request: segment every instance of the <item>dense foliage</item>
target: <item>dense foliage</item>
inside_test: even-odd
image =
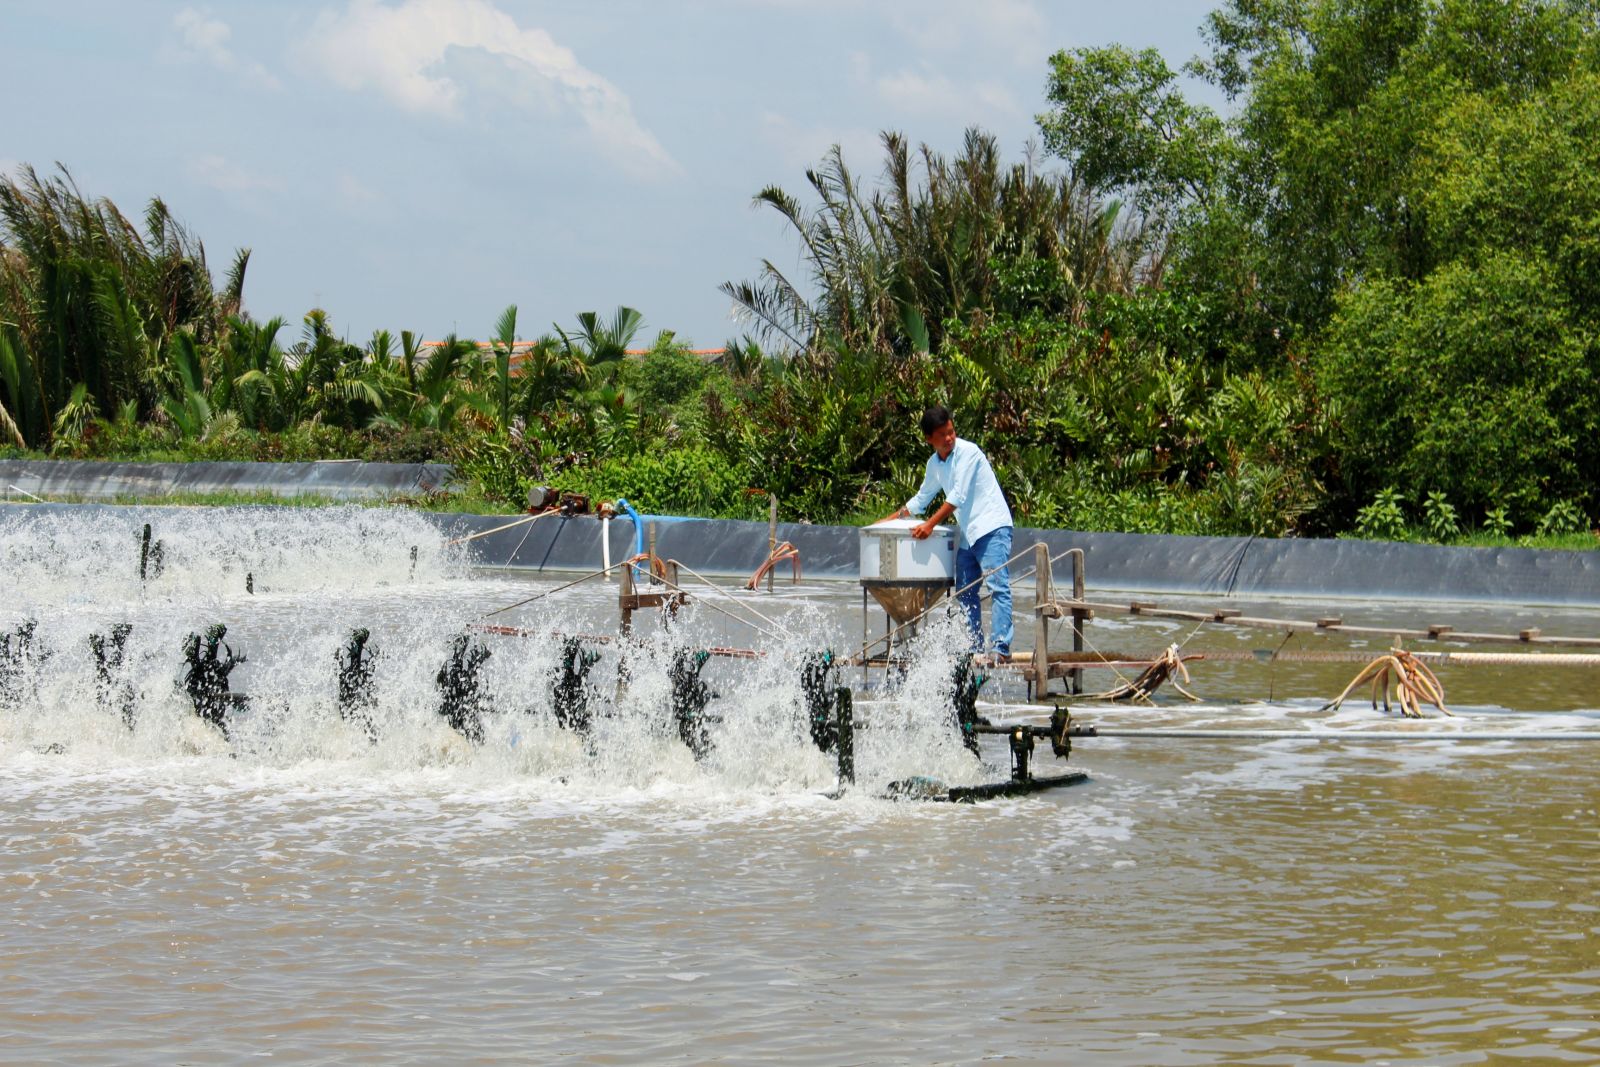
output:
[[[626,306],[524,342],[509,307],[484,342],[381,331],[361,346],[340,338],[324,311],[311,311],[292,342],[283,320],[256,321],[241,310],[247,251],[217,287],[200,244],[155,200],[138,226],[61,175],[0,181],[0,440],[50,454],[295,458],[315,454],[455,461],[487,496],[512,503],[541,481],[662,511],[757,516],[770,490],[789,517],[823,521],[879,515],[908,496],[927,453],[913,426],[926,403],[943,400],[994,461],[1025,524],[1188,533],[1334,533],[1443,539],[1584,531],[1600,507],[1600,6],[1593,0],[1227,0],[1204,24],[1209,52],[1189,65],[1230,100],[1225,115],[1186,99],[1180,75],[1157,53],[1116,46],[1065,50],[1052,58],[1039,130],[1053,158],[1007,162],[993,138],[973,129],[953,157],[885,133],[881,171],[861,179],[836,149],[807,174],[803,197],[772,185],[755,198],[790,224],[805,274],[794,278],[766,260],[753,279],[724,285],[752,331],[708,361],[665,331],[633,354],[643,316]]]
[[[1190,67],[1225,91],[1235,110],[1226,120],[1182,100],[1176,76],[1157,55],[1112,47],[1059,53],[1052,63],[1051,110],[1040,117],[1047,139],[1099,193],[1133,196],[1164,228],[1174,247],[1165,284],[1207,306],[1206,331],[1230,366],[1255,366],[1279,381],[1297,367],[1332,432],[1322,462],[1316,523],[1338,530],[1368,507],[1420,522],[1431,498],[1473,523],[1547,526],[1554,516],[1596,515],[1600,448],[1595,397],[1600,378],[1596,258],[1600,240],[1600,25],[1593,0],[1230,0],[1204,24],[1212,51]]]

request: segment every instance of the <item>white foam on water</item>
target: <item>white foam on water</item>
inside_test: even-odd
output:
[[[311,510],[203,509],[162,511],[153,518],[163,566],[141,583],[137,571],[144,512],[105,511],[0,517],[0,571],[11,594],[0,609],[0,633],[36,621],[31,650],[15,658],[0,710],[0,756],[12,780],[36,777],[35,788],[66,774],[161,782],[187,789],[441,791],[637,804],[738,802],[742,819],[760,811],[759,797],[809,804],[837,786],[835,757],[812,744],[796,663],[808,652],[838,643],[814,595],[761,599],[767,622],[724,592],[693,599],[670,629],[656,627],[627,643],[590,644],[601,657],[588,676],[593,728],[586,740],[556,722],[552,692],[563,646],[557,637],[472,636],[491,651],[478,676],[486,713],[482,744],[469,743],[442,718],[437,677],[453,641],[493,603],[540,593],[530,582],[476,573],[436,527],[405,511],[333,508]],[[961,785],[1004,776],[963,749],[947,713],[950,676],[967,640],[957,617],[930,619],[905,670],[856,735],[857,795],[876,794],[896,779],[919,775]],[[251,702],[229,714],[227,734],[200,720],[181,685],[183,640],[219,620],[228,623],[225,645],[244,657],[228,681]],[[731,634],[768,652],[762,659],[709,661],[702,676],[719,698],[709,705],[711,750],[698,761],[680,738],[672,709],[672,666],[682,651],[728,644]],[[611,632],[615,617],[615,586],[593,583],[548,595],[494,620],[535,633]],[[370,716],[377,740],[339,714],[335,660],[354,626],[368,627],[375,665]],[[99,679],[89,641],[116,623],[132,624],[122,665]]]

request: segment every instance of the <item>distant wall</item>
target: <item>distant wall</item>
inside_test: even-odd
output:
[[[455,477],[451,466],[439,464],[369,463],[355,460],[288,463],[252,462],[132,463],[81,461],[0,461],[0,497],[17,500],[22,494],[100,501],[129,496],[154,497],[174,494],[227,492],[268,493],[283,497],[314,495],[338,499],[367,499],[426,492],[446,486]]]

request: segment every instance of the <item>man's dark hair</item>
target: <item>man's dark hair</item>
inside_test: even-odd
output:
[[[926,409],[921,418],[920,425],[923,436],[927,437],[941,429],[950,422],[952,417],[950,411],[942,405],[935,405]]]

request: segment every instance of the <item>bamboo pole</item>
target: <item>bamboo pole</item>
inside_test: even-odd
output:
[[[1600,647],[1600,637],[1545,636],[1540,628],[1526,628],[1515,634],[1504,634],[1457,631],[1448,625],[1434,624],[1425,629],[1345,624],[1341,618],[1291,619],[1245,616],[1228,609],[1198,611],[1162,608],[1152,601],[1132,601],[1126,604],[1087,601],[1077,597],[1069,600],[1056,600],[1040,609],[1056,618],[1068,613],[1087,612],[1121,613],[1147,617],[1260,629],[1286,630],[1309,633],[1342,633],[1363,636],[1382,636],[1439,641],[1518,644],[1543,646]]]
[[[1034,544],[1035,594],[1034,631],[1034,651],[1030,659],[1035,665],[1028,676],[1031,699],[1043,699],[1048,696],[1049,684],[1049,617],[1040,609],[1053,599],[1049,550],[1043,542]]]

